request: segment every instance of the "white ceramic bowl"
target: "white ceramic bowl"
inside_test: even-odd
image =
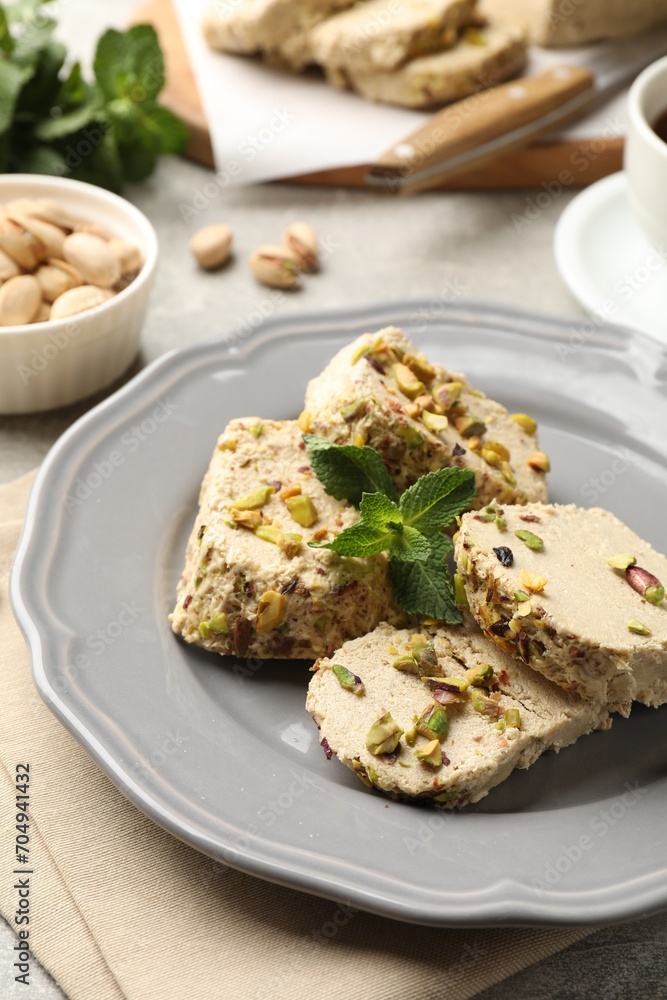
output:
[[[667,143],[660,138],[652,127],[660,115],[667,110],[667,56],[650,65],[633,83],[628,99],[629,127],[626,143],[624,168],[628,178],[631,204],[635,215],[651,245],[664,256],[667,245]]]
[[[140,334],[156,269],[158,245],[156,233],[146,216],[126,200],[96,186],[72,180],[38,175],[9,174],[0,176],[0,204],[19,197],[48,197],[57,199],[73,213],[85,220],[104,224],[121,238],[133,243],[141,249],[144,262],[140,273],[128,287],[99,307],[67,318],[22,326],[0,327],[0,414],[14,414],[47,410],[72,403],[96,392],[110,384],[126,371],[138,352]]]

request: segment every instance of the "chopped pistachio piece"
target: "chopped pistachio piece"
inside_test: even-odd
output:
[[[426,428],[434,433],[439,433],[444,431],[448,428],[449,422],[447,416],[434,413],[428,410],[425,410],[422,415],[422,420]]]
[[[548,578],[534,574],[526,570],[521,570],[521,582],[527,591],[534,593],[538,593],[543,591],[548,582]]]
[[[366,739],[366,748],[374,755],[393,752],[396,748],[404,731],[394,720],[389,712],[385,712],[369,729]]]
[[[316,507],[311,498],[306,494],[299,495],[285,498],[284,502],[288,509],[293,520],[302,526],[307,528],[312,526],[317,520],[319,515]]]
[[[403,364],[411,370],[415,377],[426,383],[431,381],[435,378],[436,372],[423,353],[417,354],[408,353],[403,356]]]
[[[256,510],[243,510],[233,509],[231,512],[234,526],[242,527],[254,532],[258,528],[263,524],[262,515]]]
[[[483,663],[466,670],[466,678],[469,684],[476,686],[487,686],[493,681],[494,675],[494,671],[492,665],[487,663]]]
[[[250,428],[250,432],[255,438],[259,438],[263,432],[265,426],[261,423],[257,423]]]
[[[510,708],[506,710],[504,718],[506,726],[514,728],[521,728],[521,721],[520,710],[515,708]]]
[[[359,696],[365,694],[365,686],[361,678],[356,675],[343,665],[339,664],[332,664],[332,670],[338,680],[341,687]]]
[[[454,591],[456,604],[461,608],[468,609],[469,605],[467,596],[461,575],[458,573],[454,573]]]
[[[481,436],[485,434],[487,428],[485,424],[482,420],[471,415],[457,417],[454,421],[455,427],[461,436],[465,438],[469,438],[473,436]]]
[[[259,598],[257,609],[257,615],[256,628],[257,632],[268,632],[273,630],[281,624],[283,618],[285,606],[285,596],[275,591],[268,591]]]
[[[199,631],[202,638],[206,638],[213,634],[228,634],[230,630],[227,621],[226,613],[214,613],[209,620],[199,624]]]
[[[525,602],[530,600],[530,596],[527,592],[520,590],[516,590],[513,595],[515,600],[520,603]]]
[[[532,453],[528,458],[527,461],[528,466],[534,470],[537,471],[546,473],[550,471],[550,461],[547,454],[542,451]]]
[[[517,481],[509,462],[503,461],[500,466],[501,472],[503,478],[509,485],[513,486],[517,486]]]
[[[659,584],[660,585],[648,587],[645,592],[644,596],[646,600],[655,605],[661,604],[665,597],[665,589],[663,585]]]
[[[528,434],[532,436],[536,434],[537,428],[537,422],[531,417],[526,414],[520,413],[510,414],[511,419],[515,422]]]
[[[426,388],[423,382],[404,364],[397,363],[392,366],[392,370],[398,386],[401,392],[409,398],[413,399],[426,392]]]
[[[372,789],[373,784],[368,775],[365,767],[360,761],[356,759],[352,761],[352,766],[358,777],[359,777],[363,784]]]
[[[341,409],[340,413],[346,423],[351,421],[366,411],[367,405],[367,400],[363,399],[359,399],[352,402]]]
[[[620,554],[606,559],[607,564],[613,568],[624,571],[630,567],[636,564],[636,558],[634,555],[626,554]]]
[[[257,510],[262,508],[269,500],[274,491],[274,487],[266,485],[261,487],[249,494],[234,501],[230,506],[235,509],[242,510]]]
[[[501,442],[487,439],[485,442],[485,448],[489,449],[496,453],[500,459],[510,462],[511,454],[508,448]]]
[[[406,443],[409,448],[419,448],[423,443],[423,437],[417,430],[417,429],[409,425],[396,427],[396,432]]]
[[[422,747],[415,750],[414,755],[419,761],[432,767],[437,768],[441,767],[443,762],[442,755],[442,751],[439,740],[436,738]]]
[[[629,621],[627,626],[628,630],[638,634],[645,635],[651,635],[652,633],[651,629],[636,618]]]
[[[441,742],[446,738],[449,728],[449,723],[448,714],[446,708],[441,706],[434,707],[429,706],[419,719],[416,725],[417,732],[421,735],[430,740],[437,739]]]
[[[254,530],[254,534],[262,540],[278,545],[284,534],[277,528],[275,526],[262,524],[261,526]]]
[[[288,558],[292,558],[299,552],[303,538],[302,534],[283,532],[277,543],[279,547],[285,554]]]
[[[542,551],[544,548],[544,542],[540,537],[525,529],[521,529],[516,531],[515,532],[515,536],[524,542],[528,548],[534,551]]]
[[[433,388],[431,393],[435,401],[441,405],[447,410],[451,408],[459,399],[463,386],[461,382],[454,381],[437,386]]]
[[[450,676],[444,676],[440,682],[443,686],[447,686],[455,688],[462,693],[466,691],[470,684],[468,679]]]
[[[406,730],[404,734],[404,738],[406,743],[409,747],[413,747],[415,743],[417,735],[416,722],[410,729]]]

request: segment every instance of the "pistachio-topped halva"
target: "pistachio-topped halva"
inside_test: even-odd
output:
[[[606,705],[567,693],[504,652],[484,637],[469,618],[463,626],[399,630],[385,623],[366,636],[347,642],[329,658],[318,661],[309,688],[307,706],[319,728],[323,749],[356,772],[364,783],[396,796],[426,798],[446,808],[471,804],[482,798],[516,768],[528,768],[546,749],[558,750],[595,729],[606,729],[611,723]]]
[[[399,329],[391,326],[375,334],[365,334],[339,351],[322,373],[308,384],[301,428],[326,437],[338,444],[369,444],[381,454],[400,492],[423,474],[447,466],[467,467],[475,473],[477,493],[476,505],[482,506],[497,498],[508,504],[547,500],[548,457],[539,449],[535,421],[527,414],[509,414],[505,408],[470,385],[465,376],[428,361]]]
[[[607,510],[555,505],[531,504],[523,507],[494,505],[487,511],[464,514],[456,542],[457,568],[473,615],[489,638],[562,687],[593,699],[604,700],[627,715],[632,699],[654,707],[667,702],[667,605],[664,601],[667,559]],[[501,518],[505,529],[497,528]]]
[[[187,546],[186,565],[178,586],[177,605],[170,618],[173,630],[186,640],[216,652],[241,656],[313,658],[329,653],[348,639],[366,633],[383,620],[404,622],[406,616],[395,606],[389,580],[387,558],[382,554],[365,559],[340,556],[328,550],[309,548],[308,541],[328,539],[360,518],[355,508],[328,495],[311,471],[299,427],[295,422],[246,418],[232,421],[220,438],[200,491],[200,509]]]

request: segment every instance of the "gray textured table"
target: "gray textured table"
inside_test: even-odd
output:
[[[571,195],[553,199],[531,223],[517,228],[516,221],[532,203],[534,192],[427,195],[409,200],[391,200],[361,192],[276,186],[218,194],[190,223],[183,222],[183,206],[190,206],[207,181],[207,172],[183,161],[164,162],[149,183],[125,193],[154,221],[162,248],[158,278],[143,336],[142,365],[169,349],[221,334],[269,304],[268,292],[253,281],[244,259],[258,243],[276,240],[285,226],[299,217],[309,220],[332,249],[321,274],[309,279],[302,292],[287,294],[270,309],[274,314],[413,295],[453,297],[462,295],[513,303],[578,319],[582,314],[557,275],[552,253],[553,226]],[[626,925],[604,929],[553,958],[511,978],[481,996],[480,1000],[565,1000],[667,998],[667,914]],[[9,481],[37,465],[60,434],[96,400],[50,414],[0,419],[0,481]],[[88,53],[94,39],[108,24],[121,24],[133,5],[132,0],[71,0],[58,6],[63,36],[77,53]],[[231,269],[208,276],[197,271],[187,249],[188,238],[197,226],[214,221],[229,221],[236,233],[236,258]],[[34,963],[29,990],[13,982],[11,950],[14,936],[0,920],[0,996],[5,1000],[28,996],[42,1000],[61,1000],[63,993]]]

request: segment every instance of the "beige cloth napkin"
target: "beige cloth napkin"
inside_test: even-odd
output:
[[[586,936],[587,929],[542,929],[442,930],[404,925],[256,879],[214,862],[165,833],[127,801],[40,700],[32,684],[27,652],[8,602],[8,576],[33,475],[0,488],[0,833],[4,853],[14,842],[14,779],[16,763],[29,762],[31,773],[31,862],[32,866],[30,944],[34,953],[72,1000],[276,1000],[321,997],[342,1000],[466,1000],[490,985]],[[0,911],[11,924],[18,899],[5,862],[0,883]]]

